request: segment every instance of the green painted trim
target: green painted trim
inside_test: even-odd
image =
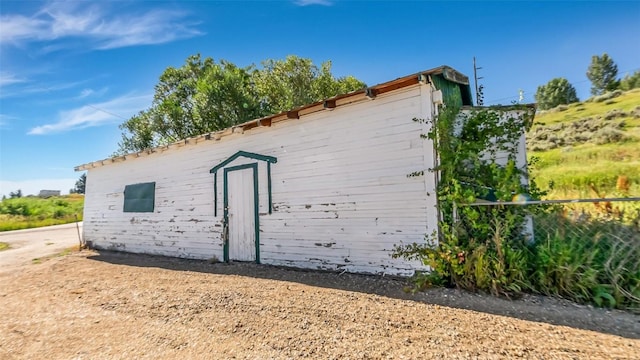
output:
[[[269,214],[272,214],[272,207],[273,209],[272,202],[272,192],[271,167],[271,163],[267,162],[267,173],[268,193],[268,210]]]
[[[265,161],[269,163],[277,163],[277,158],[275,157],[264,155],[243,151],[239,151],[233,155],[211,169],[209,173],[215,173],[221,168],[227,165],[239,157],[245,157],[257,160]]]
[[[254,218],[255,240],[255,258],[256,264],[260,264],[260,239],[259,216],[259,197],[258,176],[258,172],[257,163],[253,166],[254,188]]]
[[[224,228],[227,232],[223,246],[223,257],[225,262],[229,262],[228,225],[228,174],[229,172],[247,169],[252,169],[254,182],[254,220],[255,242],[255,246],[256,254],[255,252],[256,263],[260,265],[260,253],[259,244],[260,240],[259,235],[259,205],[258,188],[259,190],[258,181],[258,163],[252,163],[226,168],[224,170]]]
[[[277,158],[275,157],[254,153],[243,151],[238,151],[238,152],[211,169],[210,172],[214,174],[214,216],[217,217],[217,171],[230,163],[236,159],[241,156],[257,160],[266,161],[267,163],[268,187],[269,214],[272,214],[272,202],[271,179],[271,172],[270,163],[277,163]],[[224,180],[226,187],[226,177]]]
[[[228,189],[227,185],[228,181],[228,176],[227,171],[224,171],[224,175],[223,198],[223,242],[223,262],[229,262],[229,255],[228,257],[229,247],[228,243],[229,241],[228,218]]]
[[[218,173],[214,174],[214,217],[217,217],[217,174]]]

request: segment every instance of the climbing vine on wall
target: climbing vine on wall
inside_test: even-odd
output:
[[[430,131],[420,137],[432,141],[439,159],[437,168],[415,171],[407,176],[422,176],[425,171],[437,172],[438,180],[437,192],[440,216],[438,234],[428,234],[424,243],[396,247],[394,256],[420,260],[431,268],[432,272],[416,275],[415,280],[417,288],[435,285],[454,286],[475,290],[485,290],[497,295],[511,296],[518,294],[527,287],[528,260],[527,211],[537,211],[532,207],[500,206],[465,206],[482,199],[493,201],[511,201],[515,198],[538,198],[543,194],[532,180],[527,180],[528,169],[517,167],[517,148],[524,131],[532,124],[534,108],[522,106],[513,106],[466,111],[451,107],[441,109],[440,114],[432,120],[412,119],[417,122],[428,122]]]

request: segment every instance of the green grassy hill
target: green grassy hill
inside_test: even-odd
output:
[[[537,114],[533,126],[527,135],[528,149],[528,156],[537,158],[538,162],[532,175],[543,189],[547,189],[551,181],[554,185],[548,198],[587,198],[603,196],[611,197],[625,195],[640,196],[640,89],[635,89],[624,93],[619,91],[598,96],[583,102],[560,106]]]

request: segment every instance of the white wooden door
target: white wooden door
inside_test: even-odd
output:
[[[245,169],[232,171],[228,173],[227,181],[228,201],[228,254],[229,260],[242,261],[256,261],[256,255],[255,212],[254,185],[253,168],[247,168]]]

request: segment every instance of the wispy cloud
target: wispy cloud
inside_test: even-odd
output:
[[[77,99],[83,99],[89,97],[98,97],[104,95],[107,91],[108,89],[109,88],[105,87],[98,90],[95,90],[88,88],[83,89],[80,93],[76,98]]]
[[[78,97],[80,99],[85,98],[89,96],[94,93],[94,90],[90,89],[83,89]]]
[[[47,34],[48,22],[44,20],[20,15],[4,15],[0,17],[0,24],[2,24],[2,31],[0,34],[0,43],[9,42],[16,42],[21,39],[28,38],[40,40],[51,37],[51,34]]]
[[[117,122],[121,122],[129,118],[150,105],[152,98],[151,94],[140,95],[128,94],[100,103],[85,105],[76,109],[60,112],[58,121],[56,122],[35,127],[29,130],[28,135],[42,135],[99,126],[106,124]]]
[[[9,120],[16,119],[17,119],[16,117],[0,113],[0,128],[3,128],[8,124]]]
[[[16,77],[14,74],[4,72],[0,72],[0,88],[5,86],[14,84],[18,83],[22,83],[28,81],[25,79]]]
[[[294,3],[299,6],[322,5],[320,6],[331,6],[333,5],[333,1],[327,0],[295,0]]]
[[[34,84],[30,81],[25,80],[23,84],[8,90],[3,89],[3,90],[0,94],[0,99],[5,98],[21,96],[33,94],[52,92],[73,88],[86,82],[87,80],[78,81],[74,82],[69,82],[53,84]]]
[[[115,13],[109,13],[105,4],[95,4],[79,2],[72,2],[54,3],[47,5],[31,16],[13,14],[0,16],[0,22],[2,29],[0,36],[0,44],[12,44],[17,45],[27,42],[34,42],[53,41],[72,38],[86,40],[83,44],[95,49],[107,49],[138,45],[160,44],[203,34],[195,28],[196,23],[188,20],[188,14],[182,11],[158,9],[151,10],[135,14],[130,12],[125,14]],[[59,48],[54,45],[47,45],[51,49]]]

